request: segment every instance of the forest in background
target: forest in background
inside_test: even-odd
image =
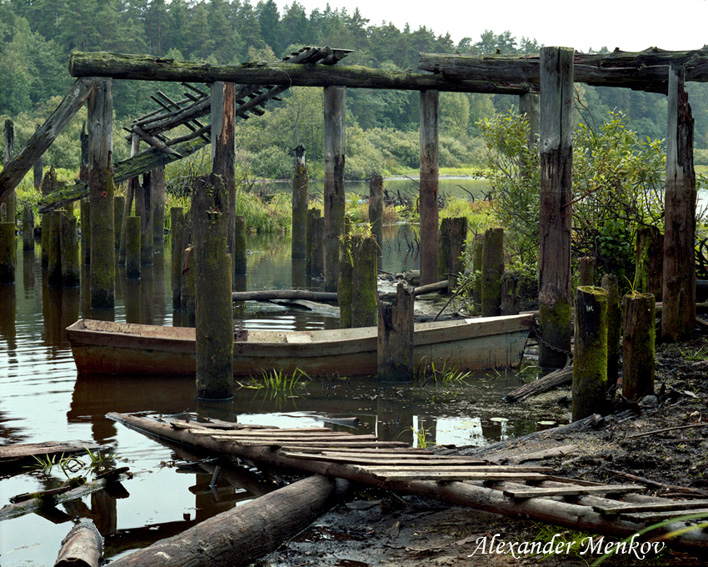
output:
[[[16,143],[19,148],[56,107],[73,81],[65,68],[71,51],[106,51],[147,54],[183,60],[199,60],[222,64],[236,64],[248,61],[275,60],[304,45],[322,45],[355,50],[338,65],[354,64],[394,70],[416,70],[419,52],[478,54],[537,53],[541,45],[534,39],[487,31],[477,39],[465,38],[455,45],[449,35],[437,35],[427,27],[399,29],[391,23],[376,25],[357,9],[314,10],[309,13],[295,0],[281,13],[273,0],[252,3],[247,0],[0,0],[0,115],[15,121]],[[418,167],[419,96],[417,92],[353,89],[347,91],[347,177],[363,179],[375,172],[389,174],[405,172]],[[299,144],[305,145],[311,165],[322,161],[322,89],[294,88],[284,95],[282,102],[271,103],[265,116],[239,122],[237,136],[239,158],[254,176],[285,177],[292,168],[292,148]],[[517,96],[443,93],[440,104],[441,167],[482,167],[486,156],[478,124],[517,105]],[[576,84],[577,117],[591,128],[598,128],[612,110],[620,110],[640,139],[666,137],[666,97],[662,95]],[[117,131],[114,146],[116,160],[128,155],[128,144],[121,139],[119,127],[156,108],[150,97],[157,89],[177,98],[185,88],[169,83],[114,81],[114,100]],[[696,164],[708,163],[708,85],[691,83],[688,89],[696,122]],[[78,167],[78,140],[85,109],[45,155],[45,164],[69,168]]]

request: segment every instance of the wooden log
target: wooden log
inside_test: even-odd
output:
[[[112,166],[113,113],[112,92],[112,84],[110,79],[104,79],[97,82],[88,99],[89,171],[89,181],[91,220],[90,304],[92,309],[113,309],[115,304],[115,283],[114,217],[113,208],[114,188]]]
[[[115,248],[119,253],[120,247],[120,243],[123,223],[122,220],[125,204],[125,197],[122,195],[116,195],[114,198],[114,214],[115,244]]]
[[[482,266],[481,313],[483,317],[496,316],[500,315],[501,303],[501,286],[504,269],[504,231],[500,228],[490,228],[485,233],[482,256]]]
[[[625,295],[622,301],[623,331],[623,371],[622,392],[624,397],[631,401],[637,401],[646,395],[654,394],[655,356],[655,298],[653,294],[643,294],[635,293]]]
[[[439,117],[439,92],[435,90],[428,90],[420,92],[420,195],[419,199],[420,221],[420,258],[421,284],[433,283],[438,280],[438,181],[439,159],[438,135]]]
[[[50,213],[49,230],[49,251],[47,271],[47,286],[57,288],[62,287],[61,248],[61,211],[53,211]]]
[[[539,303],[541,334],[539,345],[539,366],[550,368],[559,368],[565,366],[571,338],[571,242],[572,196],[571,189],[573,117],[573,48],[542,48],[540,57],[541,111],[540,133],[541,157],[540,251],[539,262]]]
[[[616,384],[619,376],[619,366],[620,342],[622,331],[622,314],[620,305],[619,288],[618,280],[616,276],[612,274],[606,274],[602,277],[601,286],[607,293],[607,344],[608,356],[607,360],[608,382],[610,386]]]
[[[337,302],[338,297],[336,292],[317,292],[305,290],[254,290],[256,291],[233,292],[232,297],[234,301],[246,301],[250,300],[261,301],[267,301],[275,299],[307,300],[317,302]]]
[[[292,241],[291,254],[293,259],[305,259],[307,255],[308,231],[308,214],[309,178],[305,158],[305,147],[299,144],[295,149],[295,160],[293,180],[292,215]]]
[[[339,274],[336,298],[339,308],[340,328],[352,328],[352,302],[354,271],[354,255],[353,248],[355,240],[351,238],[347,238],[340,241]]]
[[[504,271],[501,282],[501,292],[500,315],[513,315],[518,314],[520,310],[519,303],[520,300],[518,290],[518,275],[514,272],[508,271]]]
[[[229,193],[222,177],[213,174],[208,177],[198,177],[194,183],[192,220],[194,228],[194,253],[196,308],[196,371],[197,391],[200,399],[229,399],[233,397],[233,349],[232,270],[227,253],[229,220],[227,212]]]
[[[153,261],[153,221],[152,214],[153,210],[152,195],[152,172],[148,172],[143,177],[143,183],[135,185],[135,215],[141,219],[141,263],[144,265],[152,265]]]
[[[171,241],[171,281],[172,301],[174,309],[179,309],[180,305],[181,284],[182,258],[181,252],[184,227],[184,213],[182,207],[172,207],[170,211]]]
[[[75,524],[67,535],[63,540],[57,559],[54,564],[54,567],[100,567],[103,563],[103,538],[92,520],[84,518],[80,520],[78,524]]]
[[[164,166],[160,166],[151,171],[152,204],[153,206],[152,214],[153,222],[153,249],[157,246],[161,248],[164,242],[165,226],[165,190],[166,186],[165,179],[165,171]]]
[[[414,320],[414,290],[404,282],[399,281],[397,285],[395,302],[378,301],[378,310],[377,366],[379,379],[384,381],[403,382],[412,381],[414,374],[414,342],[413,338]]]
[[[234,247],[232,254],[232,259],[234,266],[234,275],[242,275],[247,273],[247,232],[245,219],[244,215],[235,215],[234,219],[235,233]]]
[[[32,208],[30,204],[26,203],[23,210],[22,223],[23,249],[25,251],[34,251],[34,216]]]
[[[15,224],[11,222],[0,222],[0,284],[14,284],[17,261],[17,255],[15,243]]]
[[[578,261],[578,286],[594,286],[595,258],[587,256],[588,257],[581,257]]]
[[[641,293],[651,293],[655,295],[657,301],[661,301],[662,293],[663,273],[663,235],[657,227],[641,227],[636,235],[635,275],[632,289]]]
[[[344,231],[345,200],[344,183],[345,148],[345,124],[346,90],[341,87],[325,87],[324,92],[324,162],[325,166],[324,179],[324,231],[323,235],[325,291],[336,291],[338,275],[339,240]]]
[[[90,242],[91,233],[90,226],[90,203],[88,198],[83,198],[80,202],[81,237],[81,245],[83,262],[86,266],[90,264],[91,249]]]
[[[0,199],[0,219],[4,222],[16,222],[17,210],[17,196],[13,189],[8,195]],[[15,133],[14,124],[11,119],[7,119],[4,124],[4,138],[3,161],[6,168],[14,158],[14,145]]]
[[[377,244],[373,235],[366,238],[353,238],[354,242],[352,249],[353,264],[357,268],[353,270],[352,283],[352,327],[360,327],[375,326],[377,317]]]
[[[141,253],[142,223],[140,217],[134,215],[127,218],[126,227],[126,277],[130,279],[141,279]]]
[[[11,163],[6,163],[4,168],[0,175],[0,202],[14,190],[37,160],[49,147],[66,125],[83,105],[99,80],[93,78],[81,78],[76,81],[60,104],[43,125],[37,130],[24,147]]]
[[[669,78],[665,207],[665,222],[663,278],[661,333],[664,341],[671,342],[691,337],[696,320],[696,308],[695,237],[697,189],[693,158],[694,121],[684,86],[684,68],[672,66]]]
[[[504,402],[514,403],[542,393],[558,387],[572,382],[572,367],[565,368],[556,370],[543,377],[533,381],[510,392],[503,397]]]
[[[235,88],[234,82],[225,82],[219,81],[211,83],[211,145],[212,173],[222,176],[228,196],[228,202],[223,210],[227,215],[227,250],[234,259],[234,270],[237,266],[235,243],[236,236],[235,205],[236,194],[235,175]],[[246,272],[234,271],[238,274]]]
[[[576,289],[574,348],[572,388],[572,419],[576,421],[596,413],[604,414],[606,408],[607,380],[607,292],[601,288],[589,286],[581,286]]]
[[[60,213],[60,249],[61,259],[60,264],[62,287],[79,287],[81,271],[80,253],[77,230],[77,218],[71,213]]]
[[[42,268],[48,268],[49,250],[50,216],[47,214],[42,214],[40,217],[41,237],[41,264]],[[55,191],[58,187],[58,183],[54,166],[51,166],[50,170],[43,180],[41,188],[42,195],[46,195]]]
[[[384,203],[384,196],[383,177],[380,175],[373,175],[370,180],[369,185],[369,199],[368,206],[369,222],[371,226],[371,233],[375,236],[379,250],[378,253],[378,269],[382,271],[383,259],[383,225]]]
[[[232,567],[249,565],[258,558],[276,549],[285,541],[294,537],[341,499],[348,488],[347,481],[331,479],[317,475],[299,481],[206,520],[178,535],[160,541],[144,549],[131,553],[112,562],[113,567],[126,567],[130,566],[153,567],[164,566],[175,567],[202,564],[205,556],[213,567]]]

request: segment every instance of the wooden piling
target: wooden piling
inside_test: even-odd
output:
[[[607,376],[607,293],[602,287],[582,286],[576,289],[574,347],[572,389],[572,418],[574,422],[595,413],[604,415],[606,408],[606,394],[608,389]]]
[[[377,313],[377,245],[375,237],[371,236],[366,238],[352,237],[354,244],[352,248],[353,264],[357,269],[353,269],[352,282],[352,327],[364,327],[376,325]]]
[[[114,196],[112,157],[113,122],[112,79],[99,79],[88,100],[89,170],[89,184],[91,216],[91,241],[90,286],[91,308],[95,309],[106,308],[113,309],[115,304],[115,265],[113,200]]]
[[[49,255],[49,243],[50,217],[49,213],[42,213],[40,216],[40,224],[41,238],[40,242],[41,248],[41,268],[47,268]],[[52,166],[42,182],[41,192],[44,197],[58,189],[58,185],[55,168]]]
[[[345,148],[345,113],[346,91],[344,87],[329,86],[324,88],[324,163],[325,167],[324,192],[324,231],[323,235],[324,257],[324,289],[331,292],[336,291],[338,276],[339,240],[344,231],[345,200],[344,183]]]
[[[421,285],[433,283],[437,280],[438,272],[438,174],[439,170],[438,121],[439,92],[435,90],[425,90],[420,92],[420,196],[419,200],[420,218],[420,257]]]
[[[192,244],[192,237],[191,210],[185,214],[183,226],[182,241],[180,245],[180,253],[181,257],[180,264],[181,268],[180,287],[180,309],[186,313],[188,309],[190,301],[193,303],[193,295],[190,299],[190,287],[187,281],[187,277],[190,267],[189,262],[189,258],[191,254]]]
[[[312,232],[312,260],[311,277],[318,278],[322,278],[324,275],[325,263],[325,249],[324,245],[325,231],[325,219],[320,216],[313,217]]]
[[[59,218],[60,220],[60,247],[61,259],[60,263],[61,275],[61,285],[64,287],[79,287],[81,271],[80,265],[80,252],[78,243],[77,224],[77,220],[73,213],[62,213]]]
[[[622,392],[624,397],[631,401],[637,401],[644,396],[654,394],[655,360],[655,298],[653,294],[645,293],[632,293],[624,296],[622,303],[623,329],[623,371]]]
[[[85,265],[90,265],[91,250],[90,241],[91,243],[90,215],[90,203],[88,198],[84,198],[80,202],[81,239],[81,245],[83,261]]]
[[[607,360],[608,372],[608,385],[616,384],[619,374],[619,366],[620,340],[622,332],[622,317],[620,303],[618,279],[614,274],[606,274],[602,277],[601,286],[608,294],[607,301],[607,344],[608,356]]]
[[[190,327],[195,327],[196,323],[196,284],[194,264],[194,248],[191,246],[185,250],[185,266],[184,270],[185,282],[182,292],[182,300],[184,307],[186,325]]]
[[[371,233],[375,236],[377,244],[379,248],[378,255],[378,269],[382,271],[383,259],[383,226],[384,198],[383,177],[380,175],[375,175],[370,179],[369,188],[369,201],[368,206],[369,222],[371,226]]]
[[[193,204],[193,222],[194,230],[196,294],[196,379],[199,399],[229,399],[233,397],[233,345],[232,272],[227,253],[228,231],[228,191],[219,175],[197,178],[194,183]]]
[[[165,170],[164,165],[151,170],[152,203],[153,205],[152,216],[153,220],[152,224],[153,228],[153,249],[156,247],[161,247],[164,242],[165,226]]]
[[[182,262],[182,243],[184,228],[184,213],[182,207],[172,207],[170,211],[171,241],[171,285],[173,309],[180,309],[181,280]]]
[[[448,295],[452,295],[457,286],[458,277],[464,270],[464,260],[465,246],[467,231],[467,221],[466,217],[459,217],[455,218],[444,218],[441,223],[438,244],[439,244],[438,257],[438,280],[448,280]]]
[[[120,248],[121,233],[123,225],[123,217],[125,205],[125,197],[122,195],[116,195],[114,198],[114,217],[115,239],[115,248],[118,252]]]
[[[541,340],[539,346],[539,366],[546,368],[559,368],[564,366],[570,349],[571,329],[571,242],[572,196],[571,191],[573,116],[574,109],[573,70],[574,50],[569,48],[543,47],[540,54],[540,122],[541,178],[539,283],[539,315],[541,330]]]
[[[141,253],[142,247],[141,243],[142,235],[142,222],[139,216],[132,215],[127,219],[126,228],[126,277],[132,279],[141,279]]]
[[[307,254],[308,230],[308,214],[309,180],[305,157],[305,147],[299,144],[295,149],[295,159],[294,172],[292,184],[293,189],[292,204],[292,243],[291,247],[293,259],[299,259],[306,258]]]
[[[123,213],[122,217],[121,234],[118,256],[118,261],[119,265],[125,264],[126,258],[126,241],[125,237],[127,220],[131,215],[134,201],[140,185],[139,177],[135,176],[127,180],[127,185]],[[132,158],[139,153],[140,143],[140,137],[136,134],[131,135],[131,150],[130,154]]]
[[[17,256],[15,242],[15,224],[11,222],[0,222],[0,284],[11,284],[15,282],[15,274],[17,262]]]
[[[510,271],[505,271],[502,276],[501,291],[501,296],[500,315],[514,315],[518,314],[520,310],[519,303],[520,300],[518,290],[518,274]]]
[[[153,210],[152,197],[152,171],[143,175],[143,183],[137,185],[135,195],[135,216],[141,217],[141,263],[144,265],[152,265],[153,261],[153,221],[152,214]]]
[[[11,119],[6,119],[4,126],[4,139],[3,162],[7,166],[14,158],[14,145],[15,133],[14,124]],[[0,206],[0,216],[2,221],[16,223],[17,207],[17,199],[15,189],[3,200]]]
[[[594,257],[579,257],[578,264],[578,286],[594,286],[594,275],[595,261]]]
[[[49,213],[49,226],[47,280],[47,285],[50,287],[58,288],[63,286],[61,263],[61,211],[55,210]]]
[[[341,239],[340,245],[339,268],[339,277],[337,289],[337,302],[339,306],[340,316],[340,328],[352,328],[352,290],[354,269],[353,262],[353,252],[352,247],[354,240],[350,238]]]
[[[636,243],[635,268],[635,275],[632,288],[641,293],[652,293],[655,297],[657,302],[662,300],[663,266],[663,254],[664,236],[656,226],[641,227],[637,232]]]
[[[473,239],[472,247],[473,267],[474,272],[473,283],[473,301],[475,312],[481,312],[482,280],[482,263],[483,259],[484,235],[480,234]]]
[[[23,251],[34,251],[34,215],[30,203],[25,203],[23,211],[22,225],[23,245]]]
[[[378,376],[380,380],[402,382],[412,380],[414,373],[414,289],[400,280],[397,285],[395,302],[379,301],[378,306],[378,331],[377,346]]]
[[[500,315],[501,303],[501,287],[504,270],[504,231],[500,228],[491,228],[486,231],[484,241],[482,253],[482,270],[481,311],[482,317],[496,316]]]
[[[233,247],[232,259],[233,265],[233,273],[237,275],[242,275],[247,273],[247,232],[245,219],[244,215],[234,215],[234,221],[235,231],[234,233],[235,237]]]
[[[228,196],[228,203],[224,206],[228,219],[228,234],[227,249],[235,260],[236,243],[235,194],[235,84],[231,82],[214,81],[211,86],[211,145],[212,173],[222,176]],[[243,272],[236,272],[236,263],[234,260],[234,274]]]
[[[314,258],[313,251],[313,229],[314,219],[322,214],[318,208],[309,208],[307,215],[307,223],[306,246],[306,259],[305,263],[306,267],[306,273],[309,277],[312,274]]]

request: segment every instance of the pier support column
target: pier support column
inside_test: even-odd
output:
[[[420,247],[420,257],[421,285],[433,283],[438,279],[438,183],[439,161],[438,133],[439,113],[439,90],[428,90],[420,92]]]
[[[378,253],[378,270],[382,270],[383,254],[383,226],[384,198],[383,177],[380,175],[374,175],[370,180],[369,187],[370,191],[369,200],[369,221],[372,233],[376,239],[377,244],[379,248]]]
[[[292,250],[291,254],[293,259],[303,259],[307,256],[308,226],[308,215],[309,179],[305,158],[305,150],[304,146],[300,145],[295,148],[295,168],[293,177],[292,196]]]

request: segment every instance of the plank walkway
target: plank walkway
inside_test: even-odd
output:
[[[419,494],[508,516],[530,518],[578,529],[619,536],[631,535],[664,519],[680,518],[659,531],[666,532],[695,525],[697,520],[681,520],[686,514],[704,514],[708,518],[708,500],[674,500],[645,495],[646,486],[634,484],[609,484],[559,477],[548,467],[532,465],[497,465],[475,457],[441,455],[397,441],[380,441],[373,435],[333,431],[329,428],[282,428],[244,425],[224,422],[205,423],[172,419],[154,419],[127,414],[110,413],[107,417],[139,431],[216,453],[231,455],[259,465],[284,467],[306,473],[321,474],[406,493]],[[672,539],[672,543],[680,547],[708,549],[708,529],[699,527]]]

